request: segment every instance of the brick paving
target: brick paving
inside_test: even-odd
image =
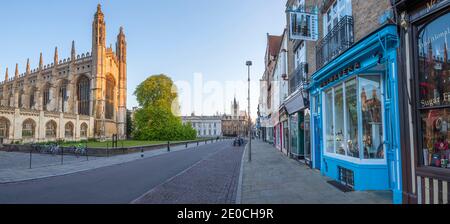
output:
[[[245,158],[243,166],[242,194],[240,203],[245,204],[392,204],[392,193],[384,191],[351,192],[344,193],[326,182],[330,179],[321,175],[319,171],[311,169],[305,165],[288,158],[269,144],[259,141],[253,142],[252,153],[252,161],[250,164]]]
[[[230,142],[228,146],[204,160],[201,161],[182,173],[152,190],[133,203],[138,204],[235,204],[241,165],[242,156],[244,149],[243,147],[232,147]]]

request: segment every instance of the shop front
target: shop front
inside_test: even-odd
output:
[[[289,122],[289,118],[286,110],[284,106],[285,105],[283,105],[280,110],[280,127],[281,133],[280,131],[281,136],[281,140],[280,149],[283,154],[288,155],[289,155],[290,136],[290,132],[289,128],[290,128]]]
[[[313,129],[311,139],[313,143],[313,149],[320,152],[312,152],[315,166],[320,165],[320,169],[323,175],[327,176],[344,185],[358,191],[373,190],[392,190],[394,203],[401,202],[401,167],[399,143],[398,95],[397,86],[397,50],[398,41],[396,25],[385,25],[359,42],[313,74],[311,83],[309,87],[313,109],[313,113],[311,121]]]
[[[273,132],[273,143],[274,147],[281,151],[282,143],[282,124],[280,121],[279,113],[277,110],[277,112],[272,114],[272,119],[273,129],[272,134]]]
[[[446,0],[420,1],[404,1],[397,1],[396,8],[400,16],[399,21],[400,35],[402,39],[401,54],[401,70],[405,75],[400,85],[402,98],[407,99],[400,104],[401,113],[403,169],[404,203],[433,204],[448,204],[450,200],[450,167],[449,163],[450,155],[450,55],[449,49],[450,39],[450,1]]]
[[[301,88],[295,92],[285,101],[286,111],[289,115],[289,141],[290,157],[297,160],[304,161],[307,165],[311,165],[311,157],[309,139],[309,111],[305,102],[304,96],[307,96],[307,93],[303,93],[303,89]]]

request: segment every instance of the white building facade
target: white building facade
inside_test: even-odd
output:
[[[222,136],[222,117],[220,116],[185,116],[181,118],[184,125],[185,124],[190,123],[193,128],[197,131],[197,137],[218,137]]]

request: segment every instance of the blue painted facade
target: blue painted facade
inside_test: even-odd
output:
[[[397,29],[395,25],[385,25],[363,39],[334,59],[312,75],[311,83],[308,87],[310,93],[311,111],[311,134],[313,167],[321,170],[322,174],[336,180],[339,180],[339,166],[354,172],[354,189],[358,191],[371,190],[391,190],[393,194],[393,203],[402,203],[402,195],[400,141],[399,120],[397,70],[397,54],[398,40]],[[369,159],[353,158],[325,152],[324,133],[324,126],[325,112],[323,103],[324,91],[329,89],[361,74],[367,75],[376,74],[381,77],[382,101],[382,111],[383,115],[382,122],[384,153],[384,159]],[[353,70],[345,70],[350,66],[356,65]],[[358,103],[358,110],[361,110],[361,103]],[[362,135],[362,131],[358,131],[359,135]],[[359,136],[359,143],[363,137]]]

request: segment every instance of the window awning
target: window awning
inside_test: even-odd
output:
[[[289,98],[285,101],[285,107],[288,113],[288,114],[292,114],[302,110],[306,108],[303,96],[301,93],[301,91],[297,91]]]

